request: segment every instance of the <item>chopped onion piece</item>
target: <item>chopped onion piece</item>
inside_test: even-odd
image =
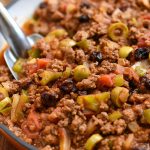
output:
[[[71,140],[70,136],[68,132],[65,128],[59,128],[58,131],[60,140],[60,144],[59,147],[60,145],[60,150],[70,150],[71,148]]]

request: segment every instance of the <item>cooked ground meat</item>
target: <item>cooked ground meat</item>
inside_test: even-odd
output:
[[[32,19],[27,22],[25,31],[31,31],[28,33],[40,33],[45,37],[38,41],[28,53],[28,58],[24,59],[19,59],[14,66],[14,70],[18,73],[19,80],[15,81],[6,66],[0,66],[0,107],[0,123],[5,124],[11,131],[26,142],[42,150],[85,150],[90,150],[94,149],[101,150],[120,150],[124,149],[141,150],[150,150],[150,144],[150,69],[149,65],[150,53],[150,2],[147,0],[82,0],[44,0],[36,10]],[[1,105],[7,100],[5,107]],[[96,144],[94,138],[98,139]],[[93,144],[93,149],[89,148]]]

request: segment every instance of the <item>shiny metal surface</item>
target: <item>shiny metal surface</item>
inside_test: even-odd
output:
[[[20,57],[25,57],[26,55],[26,50],[30,49],[31,47],[31,46],[29,42],[26,37],[22,31],[13,19],[9,14],[1,2],[0,4],[0,29],[3,35],[7,41],[8,43],[11,48],[12,53],[16,56],[15,57],[19,58]]]
[[[14,20],[9,14],[1,2],[0,3],[0,30],[2,33],[7,42],[10,47],[10,49],[7,49],[4,54],[4,58],[9,69],[16,80],[18,79],[18,77],[16,73],[14,72],[12,68],[13,68],[14,64],[18,58],[23,57],[27,56],[26,55],[27,50],[29,50],[35,43],[38,39],[42,38],[42,36],[38,34],[34,34],[28,37],[25,36],[23,32],[20,28],[16,23]]]

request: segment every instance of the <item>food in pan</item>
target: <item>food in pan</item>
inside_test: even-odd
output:
[[[39,5],[31,19],[25,23],[24,28],[25,34],[38,33],[42,34],[44,38],[38,41],[34,47],[28,51],[27,59],[19,58],[12,69],[19,75],[19,80],[14,80],[8,70],[7,66],[0,66],[0,123],[4,124],[20,138],[40,149],[47,150],[91,150],[95,149],[100,150],[126,150],[130,149],[137,150],[148,150],[150,147],[150,54],[150,2],[146,0],[51,0],[46,0]]]

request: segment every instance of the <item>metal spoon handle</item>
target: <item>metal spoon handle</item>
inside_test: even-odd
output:
[[[25,57],[26,51],[27,50],[31,48],[31,46],[29,42],[26,37],[22,31],[11,16],[9,14],[6,9],[0,1],[0,30],[11,48],[11,49],[13,53],[17,58],[20,57]]]

